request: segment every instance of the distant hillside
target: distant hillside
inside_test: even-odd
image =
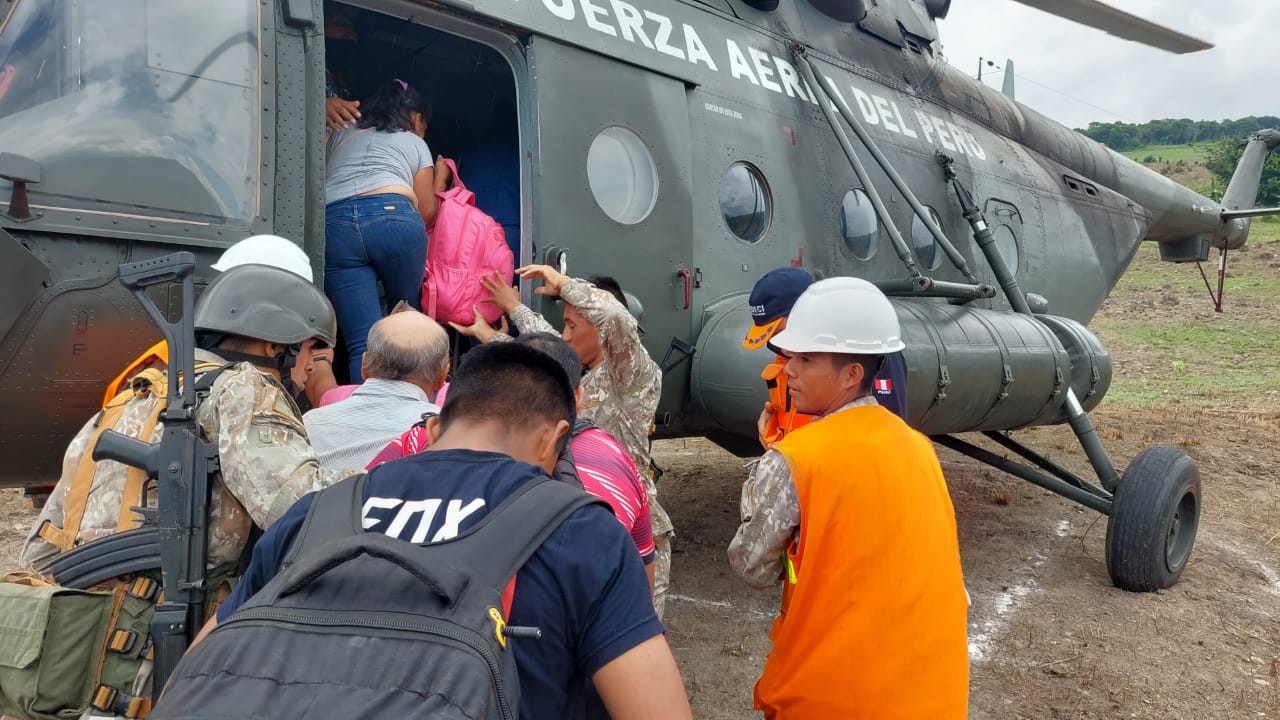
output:
[[[1118,122],[1108,123],[1093,122],[1086,128],[1077,131],[1120,152],[1125,152],[1156,145],[1183,145],[1195,143],[1205,143],[1221,139],[1242,140],[1260,129],[1280,127],[1280,116],[1251,116],[1235,120],[1214,121],[1182,119],[1162,119],[1140,124]]]
[[[1122,154],[1171,179],[1195,191],[1208,196],[1215,196],[1220,194],[1225,184],[1218,180],[1206,163],[1215,144],[1206,142],[1202,143],[1175,145],[1150,145],[1120,152]]]

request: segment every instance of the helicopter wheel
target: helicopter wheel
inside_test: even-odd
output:
[[[1177,447],[1161,445],[1146,448],[1130,463],[1116,492],[1106,535],[1106,563],[1113,583],[1122,589],[1135,592],[1148,592],[1170,587],[1176,583],[1186,566],[1197,533],[1201,499],[1201,483],[1198,468],[1190,456]]]

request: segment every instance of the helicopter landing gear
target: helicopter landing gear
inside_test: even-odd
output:
[[[1176,583],[1186,566],[1197,534],[1201,497],[1200,475],[1194,460],[1179,448],[1171,446],[1152,446],[1138,454],[1112,488],[1100,487],[1081,478],[1013,439],[1009,433],[989,431],[984,436],[1027,460],[1031,465],[1015,461],[952,436],[944,435],[931,437],[934,442],[1109,516],[1106,538],[1106,562],[1111,579],[1116,586],[1132,592],[1148,592],[1170,587]]]
[[[1113,584],[1125,590],[1147,592],[1169,587],[1176,583],[1186,566],[1198,529],[1201,495],[1200,474],[1194,461],[1181,449],[1171,446],[1153,446],[1142,451],[1129,465],[1116,492],[1106,536],[1106,561]]]

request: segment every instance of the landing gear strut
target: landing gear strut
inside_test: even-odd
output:
[[[1164,445],[1152,446],[1139,453],[1122,474],[1113,492],[1086,481],[1013,439],[1007,432],[985,432],[985,436],[1032,463],[1035,467],[1011,460],[955,437],[943,435],[931,438],[937,443],[1109,516],[1106,538],[1106,562],[1111,579],[1117,587],[1134,592],[1148,592],[1170,587],[1176,583],[1186,566],[1197,534],[1201,499],[1200,475],[1195,462],[1180,448]]]

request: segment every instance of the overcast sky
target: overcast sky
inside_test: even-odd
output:
[[[956,68],[976,76],[979,57],[994,59],[999,69],[1010,56],[1016,62],[1017,100],[1071,127],[1083,127],[1092,121],[1122,121],[1139,123],[1158,118],[1224,119],[1255,115],[1280,115],[1277,74],[1280,70],[1280,37],[1275,26],[1276,0],[1108,0],[1108,4],[1215,44],[1213,49],[1180,56],[1130,42],[1044,13],[1010,0],[954,0],[948,18],[939,23],[944,54]],[[984,67],[983,80],[999,88],[1003,78],[996,68]]]

